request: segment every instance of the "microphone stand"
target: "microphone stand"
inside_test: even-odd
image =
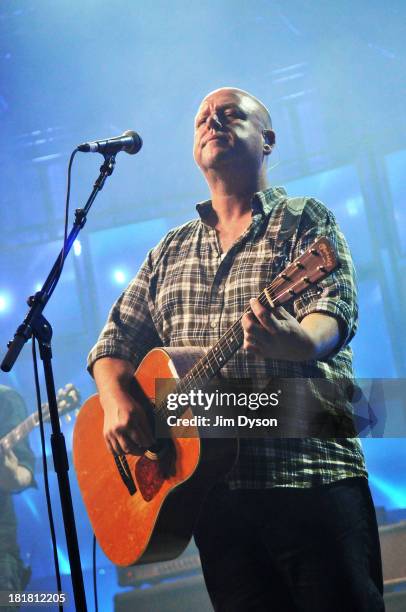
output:
[[[25,343],[33,336],[39,342],[40,354],[43,364],[52,430],[51,444],[54,466],[57,475],[59,492],[64,526],[67,544],[76,611],[81,612],[86,612],[87,608],[79,550],[68,472],[69,465],[64,436],[60,428],[52,364],[52,350],[51,346],[52,328],[42,313],[59,279],[64,261],[80,231],[85,225],[88,213],[99,191],[103,188],[106,178],[112,174],[115,166],[115,154],[104,154],[105,161],[100,168],[100,173],[95,183],[91,194],[84,208],[76,210],[73,226],[41,290],[28,299],[29,310],[23,322],[17,329],[13,339],[8,344],[8,350],[0,366],[3,371],[8,372],[12,369]]]

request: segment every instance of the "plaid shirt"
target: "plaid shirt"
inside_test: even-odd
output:
[[[252,200],[252,223],[223,257],[215,230],[204,221],[211,202],[204,202],[197,206],[200,217],[170,231],[148,255],[137,275],[113,306],[99,339],[89,356],[89,370],[97,359],[109,356],[129,360],[136,367],[151,348],[158,346],[189,346],[210,347],[242,314],[250,298],[258,295],[286,265],[312,244],[318,235],[330,237],[342,265],[338,270],[293,300],[287,308],[299,321],[312,312],[328,313],[340,321],[341,343],[331,355],[321,361],[291,362],[253,357],[241,348],[222,369],[223,376],[239,378],[291,377],[336,380],[352,377],[352,352],[348,345],[356,330],[357,308],[353,265],[346,242],[331,212],[316,199],[307,199],[300,220],[293,234],[280,245],[278,238],[286,212],[287,197],[284,188],[276,187],[257,193]],[[230,488],[259,488],[279,486],[310,487],[349,477],[367,475],[359,440],[352,438],[323,440],[312,438],[296,439],[262,439],[241,439],[239,460],[228,478]]]

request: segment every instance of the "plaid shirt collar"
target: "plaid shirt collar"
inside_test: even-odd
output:
[[[264,219],[269,216],[274,206],[282,200],[286,198],[287,196],[286,190],[282,187],[278,186],[279,187],[269,187],[262,191],[256,192],[251,201],[252,215],[254,219],[259,214],[263,220]],[[210,199],[205,201],[200,202],[195,206],[202,222],[207,225],[205,221],[212,207],[212,203]]]

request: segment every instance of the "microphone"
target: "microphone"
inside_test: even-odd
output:
[[[129,154],[135,154],[139,152],[143,144],[141,137],[134,131],[129,130],[126,131],[120,136],[112,138],[89,142],[83,143],[77,147],[78,151],[85,152],[96,152],[104,154],[114,154],[123,150],[124,151]]]

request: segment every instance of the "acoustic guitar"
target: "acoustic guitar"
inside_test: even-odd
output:
[[[199,509],[209,489],[230,471],[238,455],[238,437],[218,439],[199,436],[199,427],[185,429],[183,425],[170,427],[167,441],[163,440],[140,456],[130,455],[114,455],[108,450],[103,435],[103,412],[98,395],[94,395],[85,402],[78,414],[73,434],[73,458],[80,490],[96,537],[105,554],[114,564],[123,566],[167,560],[178,556],[186,547],[191,537]],[[242,345],[243,331],[240,317],[225,333],[211,349],[207,351],[194,347],[171,348],[155,348],[145,356],[134,375],[135,380],[148,400],[155,421],[166,422],[169,412],[165,401],[156,401],[156,379],[176,380],[176,387],[169,390],[178,394],[201,388],[218,374],[223,366]],[[275,307],[285,303],[325,277],[339,265],[332,245],[326,237],[320,237],[298,258],[287,266],[259,296],[260,303],[269,307],[270,300]],[[194,413],[189,406],[169,413],[190,420]]]

